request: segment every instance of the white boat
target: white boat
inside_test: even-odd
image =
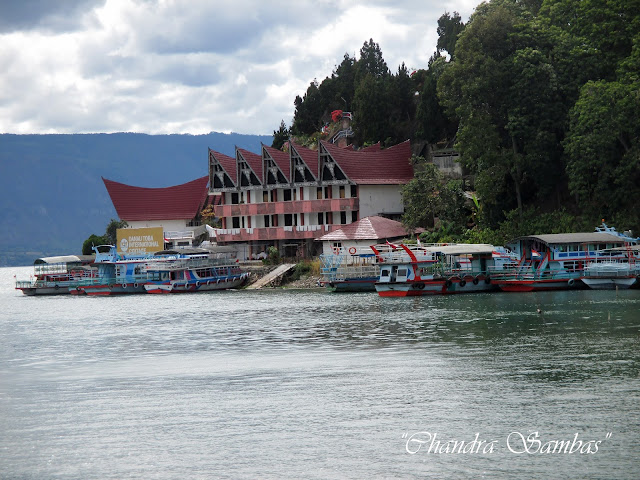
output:
[[[582,282],[592,289],[627,289],[637,282],[637,273],[636,265],[625,262],[619,262],[607,261],[605,262],[593,262],[586,266],[584,270],[584,276],[581,277]]]
[[[94,257],[85,255],[64,255],[66,256],[44,257],[36,259],[34,263],[34,272],[30,280],[17,280],[15,289],[22,291],[26,295],[30,296],[39,295],[52,295],[69,294],[69,287],[78,285],[82,281],[95,278],[98,272],[94,265]]]

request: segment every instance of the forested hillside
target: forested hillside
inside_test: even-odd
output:
[[[270,144],[273,137],[248,135],[213,133],[206,135],[151,135],[128,133],[111,134],[61,135],[0,135],[0,266],[31,264],[36,257],[46,255],[80,253],[83,242],[90,234],[103,235],[110,218],[118,218],[100,177],[105,177],[119,182],[146,187],[162,187],[183,183],[208,174],[208,147],[233,157],[235,145],[260,153],[261,143]]]
[[[319,83],[313,82],[303,96],[295,97],[295,115],[290,130],[296,137],[316,139],[335,108],[353,112],[354,144],[360,145],[381,141],[386,147],[404,140],[454,145],[474,182],[430,185],[441,180],[431,167],[418,159],[416,184],[405,189],[408,204],[407,225],[433,227],[434,216],[440,219],[431,239],[453,238],[499,241],[509,236],[526,233],[592,229],[603,218],[621,228],[632,228],[640,234],[640,215],[637,205],[640,195],[640,0],[495,0],[480,4],[465,25],[457,14],[444,13],[438,22],[438,48],[424,68],[410,73],[403,64],[392,74],[384,61],[381,47],[372,40],[365,42],[357,60],[347,54],[331,75]],[[465,201],[461,189],[473,190],[475,201]],[[274,134],[277,141],[287,126],[283,124]]]

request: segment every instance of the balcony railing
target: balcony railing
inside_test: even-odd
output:
[[[220,218],[226,217],[285,214],[327,212],[352,211],[359,209],[359,198],[339,198],[337,199],[287,201],[256,203],[229,205],[220,205],[214,207],[215,215]]]
[[[308,239],[316,238],[344,226],[339,225],[316,225],[294,226],[286,226],[262,228],[243,228],[221,229],[215,229],[217,242],[260,241],[285,240]]]

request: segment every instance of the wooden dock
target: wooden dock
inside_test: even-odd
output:
[[[246,289],[259,289],[267,285],[276,279],[280,277],[286,273],[290,270],[295,267],[296,264],[282,264],[275,269],[256,281],[252,284],[246,287]]]

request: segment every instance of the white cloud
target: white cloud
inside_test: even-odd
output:
[[[69,133],[134,131],[148,133],[207,133],[211,131],[268,134],[278,128],[281,119],[290,124],[294,111],[293,100],[304,92],[314,78],[320,81],[330,74],[346,53],[357,56],[364,42],[371,38],[380,45],[388,67],[394,72],[403,61],[410,69],[424,67],[435,49],[437,20],[444,11],[459,11],[465,21],[477,3],[464,0],[442,4],[436,1],[346,0],[256,2],[251,0],[212,2],[204,0],[107,1],[79,0],[64,2],[65,10],[48,9],[45,15],[17,8],[0,23],[0,69],[0,132],[23,133]]]

